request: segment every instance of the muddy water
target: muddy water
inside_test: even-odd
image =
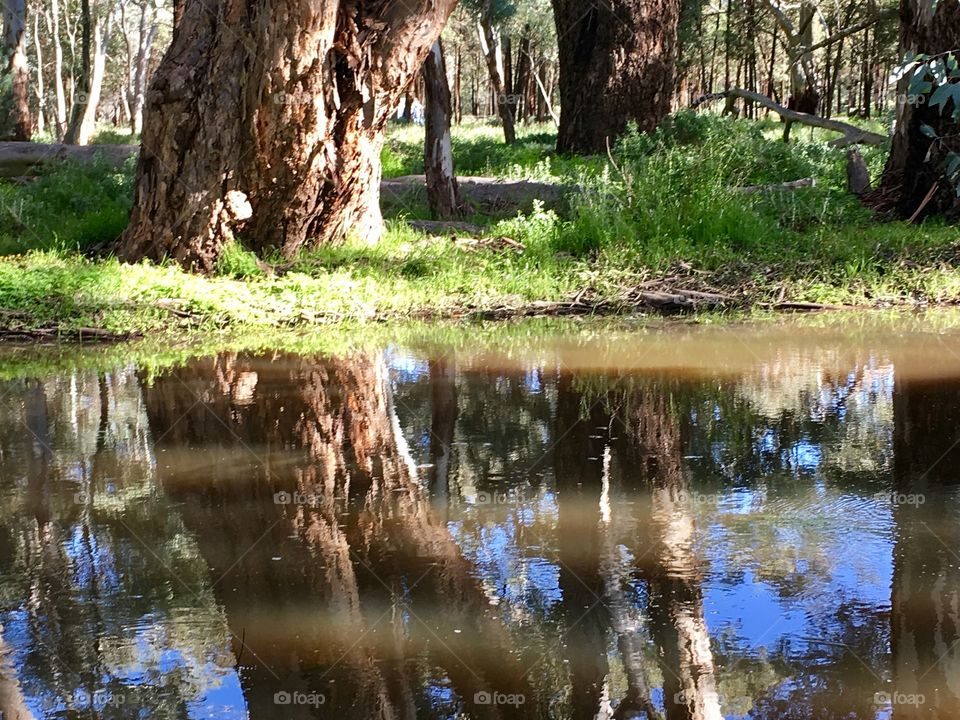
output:
[[[8,718],[631,718],[960,718],[960,321],[955,317],[867,317],[716,326],[585,327],[557,333],[535,325],[479,333],[471,340],[412,339],[330,355],[223,353],[164,368],[25,365],[25,376],[0,383],[0,712]]]

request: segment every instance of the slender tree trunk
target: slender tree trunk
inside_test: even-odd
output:
[[[48,27],[52,40],[54,56],[54,85],[56,108],[56,140],[62,140],[65,136],[67,125],[67,110],[63,71],[63,56],[60,38],[60,23],[59,0],[50,0],[50,12],[47,18]]]
[[[137,54],[133,66],[128,101],[130,108],[130,119],[131,131],[135,134],[139,134],[142,130],[144,100],[147,82],[147,77],[153,44],[158,30],[158,22],[155,12],[147,21],[148,4],[144,3],[140,8],[140,16],[138,30]]]
[[[93,71],[93,60],[91,47],[93,40],[93,25],[90,0],[81,0],[81,11],[80,15],[81,31],[81,67],[80,74],[74,83],[70,116],[64,139],[67,144],[87,144],[81,141],[84,130],[84,124],[87,114],[88,100],[91,94]]]
[[[360,11],[354,2],[330,0],[311,15],[293,0],[279,0],[267,7],[256,4],[235,7],[224,0],[200,0],[186,5],[179,29],[150,86],[144,120],[143,143],[131,220],[117,251],[126,260],[171,258],[185,266],[211,271],[225,242],[238,235],[254,251],[277,250],[289,258],[308,243],[330,243],[351,234],[373,244],[384,230],[379,208],[380,157],[386,125],[456,4],[456,0],[409,0],[404,3],[380,3]]]
[[[462,123],[462,49],[458,42],[456,52],[456,63],[454,93],[454,114],[455,120],[458,125]]]
[[[1,4],[3,19],[3,55],[0,59],[0,127],[0,140],[11,140],[28,141],[31,136],[31,126],[28,90],[29,83],[28,66],[25,49],[26,11],[26,0],[6,0]]]
[[[503,55],[499,32],[491,23],[487,15],[482,15],[478,23],[479,38],[482,52],[486,61],[494,103],[502,124],[506,143],[511,144],[515,142],[515,131],[513,105],[513,101],[506,83]]]
[[[530,55],[531,50],[530,25],[525,25],[519,46],[516,77],[513,88],[517,101],[515,105],[516,114],[515,118],[519,120],[526,120],[530,114],[530,106],[528,102],[532,63]]]
[[[806,50],[813,44],[813,21],[816,14],[816,8],[810,0],[803,0],[800,5],[798,24],[794,24],[777,0],[768,0],[768,4],[786,39],[786,48],[790,71],[790,94],[787,104],[788,108],[810,114],[816,114],[819,106],[819,91],[817,77],[812,53]],[[792,122],[788,120],[784,122],[783,138],[785,142],[789,141]]]
[[[79,127],[74,138],[74,142],[79,145],[86,145],[95,131],[97,118],[106,71],[106,54],[109,41],[109,32],[110,18],[97,17],[93,25],[93,50],[87,97],[82,104],[82,110]]]
[[[451,99],[442,44],[438,39],[434,44],[423,66],[426,105],[425,168],[428,201],[432,216],[436,219],[449,219],[461,216],[461,202],[454,168],[451,133]]]
[[[960,152],[960,124],[954,119],[952,102],[944,108],[898,101],[896,123],[891,149],[878,190],[867,199],[869,203],[881,210],[890,210],[903,218],[944,212],[957,208],[956,190],[943,177],[947,154]],[[931,56],[956,50],[960,45],[960,2],[940,2],[935,4],[930,0],[901,0],[900,9],[901,28],[900,41],[901,57],[908,52],[925,53]],[[910,80],[909,73],[900,82],[897,89],[898,98],[907,98]],[[932,139],[923,130],[923,125],[931,128],[937,137]]]
[[[46,92],[45,87],[43,53],[40,38],[40,12],[34,13],[34,25],[33,34],[35,57],[35,67],[36,75],[35,94],[37,101],[36,129],[38,134],[43,134],[46,129]]]
[[[561,116],[558,137],[558,152],[587,154],[605,152],[607,145],[623,132],[629,122],[635,122],[641,131],[651,131],[669,111],[673,93],[680,0],[616,0],[592,4],[585,10],[582,0],[553,0],[557,33],[559,41]]]

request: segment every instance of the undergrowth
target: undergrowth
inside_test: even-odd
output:
[[[118,331],[151,332],[173,328],[286,327],[323,322],[460,314],[497,307],[519,307],[536,300],[562,300],[588,288],[593,297],[615,297],[623,287],[661,278],[689,287],[714,288],[754,302],[776,299],[867,304],[948,303],[960,299],[957,229],[934,220],[918,225],[880,222],[845,191],[845,152],[829,146],[830,133],[801,129],[790,146],[782,143],[776,121],[751,122],[685,112],[670,117],[652,135],[629,130],[607,157],[571,158],[553,152],[554,134],[548,126],[521,127],[517,144],[507,147],[497,126],[478,124],[456,128],[454,151],[459,173],[545,180],[572,186],[569,211],[561,213],[538,206],[532,212],[508,218],[473,217],[488,226],[488,237],[507,237],[522,244],[522,251],[427,236],[412,230],[404,219],[426,216],[425,208],[413,207],[388,218],[389,233],[378,246],[355,242],[311,250],[292,260],[268,257],[266,265],[237,244],[225,249],[214,277],[197,277],[167,265],[124,265],[110,258],[88,259],[83,253],[107,247],[124,230],[132,190],[132,164],[119,171],[101,163],[60,166],[27,185],[0,182],[0,254],[20,256],[0,261],[0,302],[6,327],[101,327]],[[386,176],[422,172],[422,127],[394,127],[383,155]],[[789,192],[742,193],[743,186],[776,184],[810,177],[817,186]],[[886,148],[864,148],[863,154],[875,178],[882,168]]]

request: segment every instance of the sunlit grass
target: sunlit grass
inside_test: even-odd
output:
[[[104,328],[115,332],[174,333],[186,328],[217,332],[234,328],[293,328],[306,325],[417,317],[457,316],[498,308],[518,308],[535,301],[564,300],[587,288],[595,298],[614,300],[625,286],[682,272],[686,281],[734,294],[751,303],[785,300],[871,305],[957,302],[960,298],[960,273],[956,271],[960,234],[955,227],[934,220],[920,225],[880,222],[845,191],[845,152],[828,146],[833,135],[798,128],[789,147],[778,140],[781,126],[773,119],[752,123],[706,114],[679,113],[652,135],[629,133],[613,150],[613,159],[557,157],[551,126],[519,126],[519,143],[507,148],[496,125],[475,123],[455,129],[455,153],[461,173],[550,180],[577,187],[566,213],[542,209],[512,218],[473,217],[492,238],[507,237],[522,244],[524,250],[473,248],[447,236],[431,237],[411,230],[405,219],[428,216],[425,207],[406,208],[388,221],[389,232],[377,246],[354,242],[311,250],[291,261],[276,258],[266,266],[236,244],[226,249],[214,277],[198,277],[166,265],[124,265],[111,258],[88,260],[80,253],[109,246],[125,226],[132,185],[132,165],[121,171],[102,165],[66,165],[25,186],[0,183],[0,254],[14,255],[0,262],[0,306],[6,328]],[[393,127],[384,156],[385,174],[400,175],[422,171],[422,127]],[[738,186],[776,183],[814,176],[818,186],[794,192],[741,194]],[[883,167],[884,148],[862,150],[875,178]]]

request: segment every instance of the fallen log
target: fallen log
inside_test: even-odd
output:
[[[487,230],[486,226],[460,221],[415,220],[408,222],[413,229],[435,236],[446,235],[477,237],[482,236]]]
[[[44,167],[66,161],[91,162],[98,158],[115,167],[120,167],[133,155],[139,152],[139,145],[92,145],[84,146],[22,142],[0,142],[0,178],[17,178],[38,175]]]
[[[815,178],[804,178],[798,180],[781,183],[761,185],[742,186],[730,188],[733,192],[743,194],[753,194],[784,191],[791,191],[804,188],[817,186]]]
[[[530,212],[538,200],[546,209],[566,210],[568,196],[579,188],[545,182],[526,180],[513,181],[487,177],[467,177],[458,178],[463,201],[477,209],[491,215],[512,216],[518,211]],[[0,142],[0,178],[25,178],[35,176],[51,165],[67,161],[90,162],[97,158],[119,168],[132,156],[139,152],[139,145],[97,145],[79,146],[22,142]],[[422,174],[383,180],[381,184],[381,205],[384,212],[401,211],[405,208],[426,203],[426,181]]]
[[[732,88],[726,91],[704,95],[692,104],[690,108],[695,108],[707,102],[723,99],[731,100],[737,98],[749,100],[774,111],[784,120],[808,126],[816,127],[841,133],[842,137],[830,142],[831,146],[842,147],[858,144],[880,145],[889,140],[886,136],[871,132],[847,123],[789,109],[768,97],[756,92],[737,88]]]
[[[567,208],[567,196],[578,189],[573,187],[551,183],[527,180],[513,181],[494,178],[465,176],[457,178],[463,200],[475,209],[491,215],[513,216],[518,211],[531,212],[537,200],[546,208],[561,211]],[[383,180],[381,184],[381,206],[384,212],[400,211],[407,207],[423,204],[426,200],[426,186],[424,175],[412,175]]]

